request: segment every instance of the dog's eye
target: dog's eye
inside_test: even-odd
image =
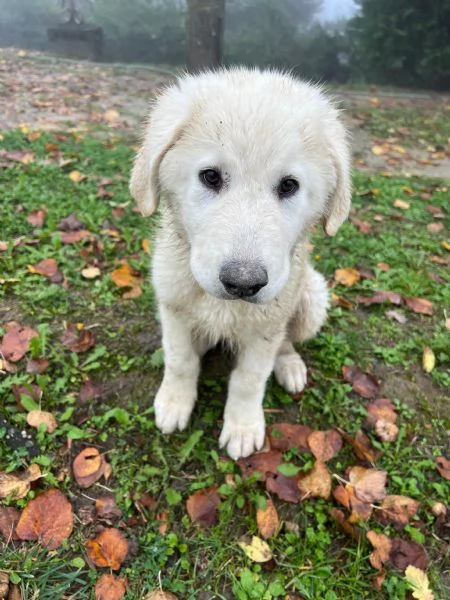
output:
[[[214,169],[207,169],[200,171],[199,176],[202,183],[207,187],[218,192],[222,186],[223,180],[222,182],[222,177],[220,172]]]
[[[298,181],[290,177],[284,177],[280,182],[277,189],[278,196],[281,198],[289,197],[295,194],[299,190],[299,185]]]

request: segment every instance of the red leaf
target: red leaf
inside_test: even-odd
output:
[[[270,448],[273,450],[278,450],[283,452],[289,449],[296,449],[300,451],[308,451],[309,448],[307,440],[312,431],[310,427],[304,425],[285,423],[278,423],[271,425],[268,429],[268,434],[270,442]]]
[[[212,526],[216,522],[218,514],[218,508],[220,504],[220,498],[217,492],[217,486],[213,486],[207,489],[199,490],[189,497],[186,504],[188,514],[192,522],[196,522],[203,526],[207,527]]]
[[[71,535],[73,528],[73,516],[72,507],[70,503],[60,491],[56,489],[50,489],[31,500],[23,511],[15,531],[21,540],[38,540],[50,550],[54,550],[67,538]]]
[[[281,452],[272,450],[267,452],[262,452],[254,454],[246,458],[240,458],[237,462],[242,471],[244,478],[246,478],[252,475],[256,472],[260,473],[260,481],[265,481],[268,473],[277,473],[277,468],[282,462],[282,456]]]
[[[353,391],[365,398],[372,398],[378,393],[379,384],[375,377],[370,374],[364,373],[355,365],[344,365],[342,369],[344,380],[352,384]]]
[[[302,498],[297,484],[298,480],[298,476],[289,477],[279,473],[269,474],[266,480],[266,490],[275,494],[282,500],[288,502],[298,504]]]

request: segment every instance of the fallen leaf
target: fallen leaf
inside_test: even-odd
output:
[[[97,278],[101,276],[101,272],[99,268],[95,266],[88,266],[81,270],[81,274],[84,278],[89,280]]]
[[[158,524],[158,531],[162,536],[166,535],[167,532],[169,527],[169,516],[167,511],[159,511],[156,515],[156,520]]]
[[[192,494],[187,500],[186,505],[188,514],[192,522],[198,523],[203,526],[206,527],[212,526],[217,520],[218,512],[218,508],[220,504],[220,498],[217,490],[217,486],[212,486],[210,488],[199,490]]]
[[[83,488],[89,487],[103,476],[106,463],[104,456],[100,454],[96,448],[84,448],[76,457],[73,462],[72,468],[75,479],[78,485]]]
[[[435,365],[435,355],[433,351],[429,346],[425,346],[423,352],[422,360],[422,364],[423,370],[427,373],[429,373],[434,369]]]
[[[105,120],[109,123],[115,123],[120,117],[119,113],[117,110],[113,109],[108,109],[110,110],[105,111],[104,115],[103,115]]]
[[[392,524],[397,528],[402,528],[406,526],[415,515],[420,505],[418,501],[408,497],[400,495],[388,495],[383,500],[381,504],[377,509],[376,513],[378,521],[384,525]]]
[[[46,213],[43,209],[39,209],[30,213],[27,217],[27,222],[31,225],[37,227],[42,227],[45,221]]]
[[[2,535],[5,543],[8,544],[12,540],[18,540],[19,538],[16,533],[15,529],[17,524],[20,517],[20,513],[18,509],[14,507],[4,506],[0,506],[0,532]]]
[[[297,485],[298,480],[298,476],[287,476],[280,473],[269,474],[265,480],[267,491],[277,495],[280,500],[292,503],[299,503],[301,499],[301,495]]]
[[[408,320],[403,313],[400,312],[395,310],[387,310],[385,313],[386,316],[391,319],[396,321],[402,325],[406,324]]]
[[[244,479],[254,475],[257,471],[260,475],[259,481],[265,481],[268,473],[276,474],[279,465],[282,463],[282,455],[280,451],[270,450],[272,451],[256,453],[248,457],[239,459],[237,462],[242,472]]]
[[[25,355],[29,348],[30,341],[32,337],[38,336],[38,333],[29,327],[23,326],[13,320],[5,325],[6,332],[0,345],[0,351],[6,360],[13,362],[17,362]]]
[[[426,299],[414,297],[405,297],[404,299],[407,306],[414,312],[419,314],[432,315],[434,311],[432,302]]]
[[[321,497],[327,499],[331,494],[331,476],[325,464],[318,459],[311,470],[305,476],[301,476],[298,481],[298,485],[300,492],[303,496],[302,500],[308,497]]]
[[[336,430],[332,429],[324,431],[314,431],[309,435],[307,440],[309,448],[316,459],[320,462],[326,462],[334,457],[342,449],[342,438]]]
[[[371,530],[367,532],[366,536],[374,548],[374,551],[369,556],[369,560],[372,566],[377,570],[381,570],[383,565],[388,562],[392,546],[392,540],[386,535],[377,533]]]
[[[400,199],[395,199],[393,203],[393,206],[400,209],[404,210],[408,210],[410,208],[410,204],[407,202]]]
[[[55,418],[53,414],[49,412],[40,410],[31,410],[27,415],[27,423],[32,427],[38,429],[41,425],[45,425],[45,431],[48,433],[52,433],[57,427],[57,423]]]
[[[51,282],[56,283],[63,281],[64,277],[62,273],[59,271],[58,266],[56,260],[52,258],[42,260],[34,265],[28,265],[28,271],[33,274],[43,275],[48,278]]]
[[[125,596],[127,584],[126,579],[111,574],[103,574],[98,580],[95,586],[95,600],[120,600]]]
[[[361,277],[359,271],[353,268],[349,267],[347,268],[340,268],[335,270],[334,274],[334,278],[336,282],[347,287],[350,287],[354,285],[359,281]]]
[[[410,565],[426,570],[428,566],[428,559],[424,546],[416,542],[402,539],[397,537],[392,539],[392,544],[388,562],[394,567],[403,571]]]
[[[330,515],[335,519],[345,533],[354,539],[358,541],[360,537],[360,533],[358,529],[346,519],[344,512],[336,508],[330,508],[329,511]]]
[[[353,303],[349,300],[342,296],[338,295],[334,293],[331,293],[331,301],[333,305],[343,307],[341,308],[349,309],[349,310],[353,308]]]
[[[16,400],[17,405],[20,410],[29,410],[26,405],[28,398],[32,400],[33,409],[36,403],[40,403],[42,396],[43,392],[41,388],[36,384],[28,384],[22,385],[12,384],[11,388]]]
[[[134,270],[127,262],[124,262],[111,273],[111,277],[113,281],[117,287],[135,287],[139,286],[142,282],[142,278],[139,273]]]
[[[439,456],[435,458],[435,461],[437,469],[443,478],[447,480],[450,480],[450,460],[443,456]]]
[[[88,379],[82,386],[79,391],[78,397],[81,403],[86,403],[92,400],[100,398],[103,393],[103,385],[94,383],[91,379]]]
[[[178,600],[176,596],[170,592],[165,591],[161,590],[157,589],[159,590],[154,590],[145,595],[142,600]]]
[[[371,149],[372,153],[377,156],[379,156],[387,153],[388,152],[388,148],[387,144],[382,144],[384,145],[373,145]]]
[[[441,245],[445,250],[450,251],[450,243],[444,240],[445,241],[441,241]]]
[[[9,589],[9,577],[8,573],[1,571],[0,572],[0,599],[6,599],[8,595]]]
[[[307,438],[312,431],[310,427],[298,424],[282,423],[277,423],[272,425],[268,429],[268,434],[271,449],[283,452],[290,449],[296,449],[299,451],[308,451],[309,449]]]
[[[447,512],[447,507],[441,502],[436,502],[432,505],[431,510],[432,514],[436,517],[446,516]]]
[[[357,303],[365,305],[380,304],[385,302],[389,302],[395,305],[402,305],[402,296],[395,292],[382,290],[375,292],[371,297],[363,296],[357,296]]]
[[[355,365],[343,365],[342,370],[344,380],[352,385],[353,391],[364,398],[372,398],[378,393],[379,384],[373,375],[364,373]]]
[[[436,223],[432,222],[434,223],[430,223],[427,225],[427,229],[430,233],[435,234],[440,233],[444,228],[444,224],[442,223]]]
[[[383,420],[392,423],[396,423],[398,416],[394,405],[391,400],[385,398],[381,398],[369,403],[367,406],[368,415],[365,422],[369,425],[375,425],[376,421]]]
[[[384,499],[386,496],[385,484],[386,485],[387,472],[385,471],[372,468],[366,468],[358,466],[352,466],[348,472],[349,484],[353,487],[356,497],[366,503],[372,503]]]
[[[252,536],[252,540],[249,544],[246,540],[239,541],[238,544],[245,553],[250,560],[257,563],[262,563],[267,562],[272,559],[272,553],[269,546],[268,546],[267,542],[256,536]]]
[[[74,170],[69,173],[69,178],[75,183],[79,183],[85,180],[87,177],[88,176],[84,175],[77,170]]]
[[[385,421],[381,419],[375,423],[374,434],[381,440],[385,442],[392,442],[396,440],[398,436],[399,430],[398,426],[394,423]]]
[[[23,511],[17,525],[16,532],[20,539],[25,540],[37,540],[49,550],[54,550],[66,539],[71,535],[73,528],[73,517],[72,506],[65,496],[58,489],[49,489],[29,502]]]
[[[72,231],[85,230],[86,226],[85,223],[81,222],[77,217],[75,213],[71,213],[68,217],[63,218],[58,224],[56,229],[63,231]]]
[[[422,570],[410,564],[405,571],[405,580],[412,591],[412,596],[418,600],[434,600],[434,596],[429,586],[429,582],[427,574]]]
[[[30,488],[30,483],[42,477],[40,467],[36,464],[31,464],[23,473],[17,474],[0,472],[0,498],[5,498],[9,496],[12,498],[17,499],[23,498],[28,492]]]
[[[381,271],[386,272],[387,272],[392,269],[391,268],[388,264],[383,262],[379,262],[378,264],[377,262],[377,266]]]
[[[367,521],[370,517],[373,511],[373,507],[371,503],[366,502],[358,498],[352,485],[348,484],[345,487],[341,485],[337,486],[333,491],[334,498],[347,509],[351,510],[351,514],[348,520],[349,525],[363,521]]]
[[[79,326],[75,324],[70,324],[66,329],[61,339],[63,345],[73,352],[78,353],[82,353],[87,351],[95,345],[95,339],[91,330]]]
[[[13,162],[18,162],[27,165],[35,162],[35,153],[30,151],[22,151],[18,150],[16,151],[12,151],[0,150],[0,157]]]
[[[362,460],[372,463],[376,462],[381,455],[380,451],[372,447],[370,440],[361,430],[358,431],[354,439],[348,434],[340,428],[336,428],[342,436],[344,440],[352,446],[357,457]]]
[[[40,374],[46,371],[50,364],[49,360],[42,358],[35,359],[30,359],[27,361],[26,372],[30,374]]]
[[[151,252],[150,241],[147,239],[143,239],[142,242],[142,249],[143,249],[145,253],[150,254]]]
[[[279,519],[277,511],[273,501],[269,498],[266,502],[266,507],[263,509],[258,507],[256,514],[256,519],[258,530],[261,536],[266,539],[273,536],[277,532],[279,525]]]
[[[115,570],[119,570],[127,555],[129,546],[128,542],[124,535],[118,530],[114,528],[107,528],[94,538],[87,541],[86,544],[87,555],[93,564],[98,567],[107,567]]]
[[[123,293],[122,296],[123,299],[127,300],[136,298],[142,295],[142,290],[140,286],[135,286],[130,289],[130,290]]]
[[[371,223],[367,221],[361,220],[355,218],[351,218],[350,220],[352,224],[356,226],[359,230],[361,233],[366,234],[370,233],[372,227]]]
[[[96,515],[100,518],[108,520],[116,519],[121,517],[122,513],[121,509],[117,505],[114,496],[104,496],[102,497],[98,497],[95,502],[95,507]]]

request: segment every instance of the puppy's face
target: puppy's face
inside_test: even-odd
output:
[[[309,226],[323,215],[331,216],[330,200],[338,191],[343,168],[348,187],[348,155],[344,130],[337,120],[336,113],[316,89],[279,74],[238,70],[189,78],[173,94],[184,107],[185,114],[159,161],[156,186],[166,197],[169,208],[176,217],[190,244],[190,263],[193,276],[206,292],[223,299],[238,299],[259,303],[268,303],[280,293],[288,280],[291,254],[297,242],[304,237]],[[156,114],[161,103],[151,117],[149,136],[153,124],[157,127]],[[344,220],[349,210],[346,206],[339,219]],[[148,137],[146,143],[151,146],[153,140]]]

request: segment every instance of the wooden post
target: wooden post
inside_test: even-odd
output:
[[[186,25],[187,43],[187,64],[190,71],[214,67],[222,63],[223,35],[225,7],[225,0],[188,0],[187,7]]]

